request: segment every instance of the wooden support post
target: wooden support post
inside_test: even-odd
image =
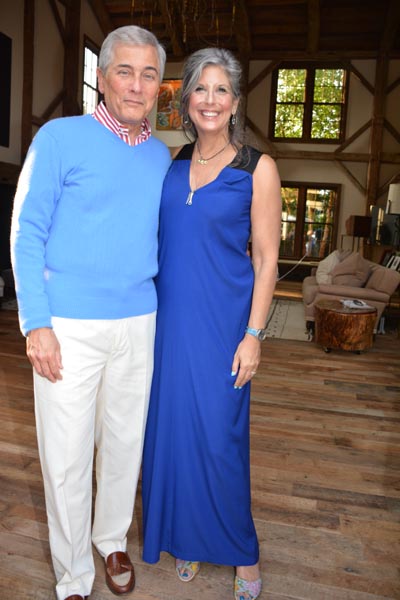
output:
[[[370,158],[368,167],[367,182],[367,188],[365,214],[369,215],[369,207],[376,204],[378,197],[379,183],[380,165],[384,124],[385,110],[385,90],[387,85],[388,69],[388,55],[382,52],[378,57],[376,65],[375,91],[374,98],[372,124],[370,147]]]
[[[23,79],[22,102],[21,127],[21,165],[24,160],[32,139],[32,118],[33,96],[34,40],[35,0],[25,0],[24,5],[24,22],[23,55]]]
[[[68,116],[80,114],[81,110],[78,101],[78,80],[80,72],[79,63],[80,33],[80,24],[81,0],[70,0],[66,6],[65,21],[65,37],[64,60],[64,85],[65,95],[63,101],[63,116]]]

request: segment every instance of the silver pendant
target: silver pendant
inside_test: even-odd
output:
[[[192,205],[192,200],[194,193],[194,191],[190,191],[187,198],[186,203],[186,205]]]

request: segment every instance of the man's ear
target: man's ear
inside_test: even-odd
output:
[[[104,93],[104,75],[103,73],[99,67],[97,67],[96,71],[98,82],[98,87],[100,92],[103,93]]]

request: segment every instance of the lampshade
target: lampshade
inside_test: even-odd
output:
[[[393,183],[389,185],[387,204],[387,213],[389,214],[400,215],[400,183]]]

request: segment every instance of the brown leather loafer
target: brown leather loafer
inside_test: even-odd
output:
[[[130,592],[134,589],[135,583],[135,577],[134,568],[126,552],[117,551],[110,554],[105,561],[106,575],[106,582],[111,592],[117,595],[125,594]]]

